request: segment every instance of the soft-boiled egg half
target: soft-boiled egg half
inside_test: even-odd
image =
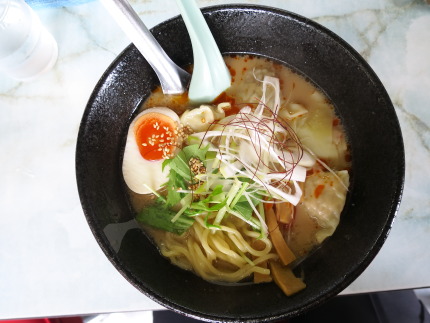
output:
[[[180,120],[177,114],[169,108],[161,107],[153,107],[155,108],[146,109],[137,115],[129,127],[125,148],[122,168],[124,179],[128,187],[133,191],[139,194],[146,194],[158,190],[167,180],[169,169],[167,166],[162,171],[162,162],[166,159],[174,155],[178,145],[178,131]]]

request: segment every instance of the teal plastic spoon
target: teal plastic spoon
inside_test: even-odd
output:
[[[176,0],[190,37],[193,50],[194,66],[188,93],[191,102],[198,103],[211,102],[231,85],[231,76],[218,47],[201,11],[197,6],[194,0]]]

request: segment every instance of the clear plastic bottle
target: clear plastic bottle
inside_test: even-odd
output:
[[[0,72],[16,79],[25,81],[30,80],[42,73],[50,69],[56,62],[58,55],[58,49],[56,41],[41,23],[39,18],[33,10],[26,4],[24,0],[0,0]]]

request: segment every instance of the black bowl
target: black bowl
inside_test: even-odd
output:
[[[321,89],[332,101],[349,137],[352,159],[351,184],[340,224],[333,236],[301,264],[308,288],[288,298],[273,284],[230,286],[209,283],[191,273],[171,265],[158,251],[135,223],[125,190],[121,171],[122,155],[127,129],[139,106],[159,83],[153,71],[134,46],[127,47],[108,69],[95,88],[86,108],[79,131],[76,155],[76,168],[79,193],[86,218],[96,239],[108,258],[127,280],[149,297],[168,308],[193,317],[208,320],[261,322],[295,316],[327,300],[340,292],[362,273],[379,251],[388,234],[400,202],[404,178],[404,150],[400,127],[392,104],[383,86],[373,71],[354,49],[330,31],[310,20],[282,10],[259,6],[230,5],[205,8],[203,12],[222,53],[248,53],[270,58],[287,65],[304,75]],[[192,64],[192,49],[186,29],[181,18],[177,17],[154,27],[151,31],[171,58],[180,65]]]

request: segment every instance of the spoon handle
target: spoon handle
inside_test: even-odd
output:
[[[231,76],[224,61],[220,51],[202,13],[196,4],[194,0],[176,0],[190,37],[193,50],[194,64],[193,72],[188,95],[191,101],[196,103],[203,102],[211,102],[231,85]]]
[[[158,77],[164,94],[180,94],[186,92],[190,79],[190,75],[178,66],[171,60],[157,41],[141,20],[137,14],[126,0],[100,0],[104,6],[151,66],[154,70]]]

